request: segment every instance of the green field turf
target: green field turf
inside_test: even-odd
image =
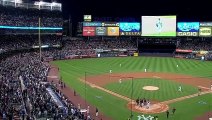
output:
[[[131,94],[133,90],[133,94],[132,97],[134,100],[138,98],[144,98],[152,100],[160,101],[164,101],[172,99],[177,98],[184,96],[190,95],[198,92],[198,88],[196,88],[192,86],[181,84],[173,81],[158,79],[145,78],[147,79],[134,79],[133,81],[129,80],[130,81],[124,81],[121,83],[117,82],[106,85],[105,88],[120,94],[129,97],[127,98],[131,98]],[[141,89],[145,86],[156,86],[160,88],[159,90],[155,91],[148,91]],[[180,86],[183,88],[182,92],[178,91],[178,87]],[[133,88],[132,86],[133,84]]]
[[[73,88],[83,97],[91,104],[97,106],[101,112],[108,116],[109,116],[115,120],[125,120],[130,116],[130,111],[126,107],[127,101],[121,99],[99,90],[95,88],[87,87],[86,92],[86,98],[85,95],[85,89],[84,84],[79,81],[78,77],[84,77],[86,71],[88,75],[103,74],[108,73],[111,68],[115,72],[119,73],[124,72],[143,72],[146,67],[150,72],[159,72],[172,73],[192,75],[192,76],[201,77],[212,79],[212,62],[205,62],[193,60],[177,59],[171,58],[149,57],[127,57],[125,58],[102,58],[73,60],[55,61],[52,63],[57,65],[60,69],[60,74],[63,80],[68,85]],[[200,115],[207,111],[212,111],[212,108],[207,106],[210,104],[212,107],[212,97],[211,93],[206,95],[194,98],[188,99],[180,102],[174,103],[170,105],[176,107],[177,111],[176,115],[171,119],[176,120],[191,120],[195,117]],[[202,105],[198,104],[198,101],[207,101],[208,103],[207,105]],[[158,116],[164,120],[165,114],[166,113],[162,113]],[[141,115],[137,113],[133,113],[135,118],[132,120],[137,120],[135,115]],[[122,64],[122,67],[119,67],[119,64]],[[180,65],[177,69],[176,65]],[[97,96],[101,96],[101,100],[99,97]]]

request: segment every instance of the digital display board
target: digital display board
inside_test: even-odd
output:
[[[119,23],[117,22],[102,22],[102,26],[105,27],[118,27],[119,25]]]
[[[210,27],[200,27],[199,34],[199,36],[211,36],[212,34],[212,28]]]
[[[200,22],[200,26],[207,26],[208,28],[208,26],[212,27],[212,22]]]
[[[119,36],[119,27],[108,27],[107,30],[107,35],[110,36]]]
[[[84,21],[89,21],[90,22],[92,18],[92,16],[90,15],[84,15]]]
[[[106,36],[107,34],[107,28],[105,27],[96,27],[96,36]]]
[[[206,37],[211,37],[212,35],[212,22],[201,22],[200,25],[199,36]]]
[[[176,36],[176,16],[142,16],[141,23],[142,21],[142,36]]]
[[[200,24],[199,22],[178,22],[177,25],[177,36],[198,36]]]
[[[198,22],[178,22],[177,25],[177,36],[199,36],[199,27],[200,23]]]
[[[119,25],[120,32],[120,36],[141,36],[141,27],[140,23],[133,23],[125,22],[121,22]]]
[[[98,27],[102,26],[102,23],[101,22],[83,22],[83,26],[98,26],[96,27],[100,26]]]
[[[83,27],[83,36],[95,36],[95,27]]]

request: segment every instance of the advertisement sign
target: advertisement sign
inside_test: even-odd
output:
[[[203,55],[210,53],[207,51],[200,51],[200,54]]]
[[[187,53],[192,53],[192,50],[186,50],[180,49],[176,49],[176,52]]]
[[[201,21],[200,26],[207,26],[210,27],[208,26],[212,27],[212,22],[202,22]]]
[[[96,36],[106,36],[107,34],[107,28],[105,27],[96,27]]]
[[[98,26],[96,27],[101,26],[102,26],[102,23],[98,22],[83,22],[83,26],[85,27],[86,26],[92,26],[90,27],[94,26]]]
[[[89,23],[92,19],[91,15],[84,15],[84,21],[89,21]]]
[[[208,37],[212,36],[212,22],[201,22],[200,25],[199,36]]]
[[[105,27],[118,27],[119,25],[119,23],[115,22],[102,22],[102,26]]]
[[[120,32],[120,36],[141,36],[141,32]]]
[[[178,22],[177,25],[177,36],[198,36],[199,30],[199,26],[200,28],[199,24],[200,26],[199,22]]]
[[[142,36],[176,36],[176,16],[142,16]]]
[[[199,34],[199,36],[212,36],[212,28],[210,27],[200,27]]]
[[[83,36],[95,36],[95,27],[83,27]]]
[[[122,36],[141,36],[141,29],[140,31],[141,28],[140,23],[134,23],[122,22],[119,24],[120,34]]]
[[[107,35],[110,36],[119,36],[119,27],[108,27],[107,30]]]

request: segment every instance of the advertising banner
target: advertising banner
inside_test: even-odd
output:
[[[89,21],[89,23],[92,19],[92,16],[90,15],[84,15],[84,21]]]
[[[192,50],[186,50],[180,49],[176,49],[176,52],[188,53],[192,53]]]
[[[119,36],[119,27],[108,27],[107,30],[107,35],[110,36]]]
[[[119,23],[117,22],[102,22],[102,27],[118,27],[119,25]]]
[[[135,23],[121,22],[119,25],[120,32],[120,36],[141,36],[141,28],[140,23]]]
[[[106,36],[107,34],[107,28],[105,27],[96,27],[96,36]]]
[[[95,27],[83,27],[83,36],[95,36]]]
[[[212,22],[201,22],[200,25],[199,36],[206,37],[211,37],[212,35]]]
[[[85,27],[86,26],[91,26],[92,27],[93,26],[98,27],[102,26],[102,23],[100,22],[83,22],[83,26]]]
[[[199,36],[210,36],[208,37],[212,36],[212,28],[210,27],[200,27],[199,34]]]
[[[177,25],[177,36],[198,36],[200,26],[198,25],[200,25],[199,22],[178,22]]]

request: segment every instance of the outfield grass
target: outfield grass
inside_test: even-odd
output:
[[[108,73],[111,68],[116,73],[125,72],[139,72],[139,71],[143,72],[146,67],[149,72],[157,72],[174,73],[192,75],[192,76],[201,77],[212,79],[212,62],[204,62],[193,60],[178,59],[170,58],[148,57],[128,57],[124,58],[114,58],[86,59],[74,60],[54,61],[53,64],[56,64],[60,69],[60,74],[67,85],[75,89],[81,96],[85,98],[85,89],[84,84],[79,81],[78,77],[84,77],[86,71],[88,75],[103,74]],[[100,111],[104,112],[104,114],[109,116],[115,120],[124,120],[130,116],[130,110],[126,109],[127,102],[121,99],[99,90],[95,88],[92,88],[88,86],[86,92],[86,100],[93,105],[97,106]],[[177,114],[173,118],[173,120],[191,120],[195,117],[208,111],[212,109],[206,105],[199,105],[197,101],[208,101],[208,104],[212,104],[210,100],[212,99],[212,94],[202,96],[198,97],[171,104],[171,106],[175,106],[177,110]],[[162,113],[158,117],[164,118],[166,114]],[[101,99],[97,98],[97,96],[101,96]],[[122,67],[119,67],[119,64],[122,64]],[[140,114],[134,113],[135,116]],[[177,69],[176,65],[180,65]]]
[[[134,79],[133,82],[133,89],[132,86],[132,82],[131,80],[127,81],[123,81],[122,83],[117,82],[106,85],[105,88],[120,94],[128,97],[131,98],[131,93],[133,90],[133,95],[132,97],[134,100],[138,98],[144,98],[152,100],[160,101],[164,101],[172,99],[177,98],[184,96],[190,95],[198,92],[198,88],[196,88],[192,86],[178,83],[173,81],[158,79],[147,78],[145,79]],[[141,89],[145,86],[154,86],[159,87],[159,90],[155,91],[148,91]],[[182,92],[179,92],[178,89],[179,86],[183,87]]]

